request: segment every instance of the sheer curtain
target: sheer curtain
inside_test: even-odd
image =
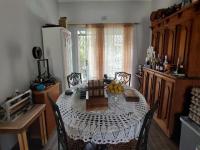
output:
[[[93,25],[87,25],[88,51],[88,57],[89,75],[89,79],[101,79],[103,78],[103,74],[108,74],[108,76],[114,77],[115,72],[124,71],[130,73],[132,72],[132,62],[133,32],[133,28],[132,24],[97,24]]]
[[[89,79],[101,79],[103,78],[104,70],[104,36],[104,28],[102,24],[98,24],[94,25],[87,25],[88,43],[88,59],[89,75]]]
[[[123,50],[123,69],[125,72],[132,73],[133,62],[132,57],[133,59],[133,25],[131,24],[125,24],[123,28],[124,34],[123,33],[124,38],[123,36],[124,41]]]
[[[114,73],[118,71],[122,71],[123,69],[123,60],[124,62],[123,51],[124,40],[123,35],[123,25],[111,24],[112,25],[107,24],[109,25],[105,25],[104,31],[104,35],[105,41],[104,46],[105,56],[104,54],[105,59],[105,63],[104,72],[109,76],[114,76]]]

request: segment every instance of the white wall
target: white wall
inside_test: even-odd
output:
[[[79,3],[60,3],[59,6],[59,16],[64,16],[68,17],[69,23],[72,24],[81,24],[104,23],[138,23],[140,24],[134,26],[134,61],[134,74],[136,70],[138,65],[139,64],[144,63],[144,59],[146,55],[146,50],[149,45],[150,41],[150,28],[149,30],[150,23],[149,18],[151,11],[151,2],[83,2]],[[102,20],[103,15],[107,17],[107,20]],[[78,64],[78,60],[74,60],[74,64]],[[73,48],[73,52],[77,52],[76,45],[74,50]],[[75,67],[75,70],[77,70],[77,67]],[[135,83],[135,80],[132,81]],[[74,30],[74,28],[70,29]]]
[[[77,34],[76,35],[77,30],[82,29],[78,26],[70,25],[68,25],[68,29],[71,33],[72,43],[72,50],[73,66],[73,71],[76,72],[80,72],[79,68],[80,64],[78,60],[79,60],[78,44],[76,43],[78,43],[78,39]]]
[[[132,23],[137,22],[141,22],[141,20],[149,14],[151,7],[151,2],[82,2],[78,3],[60,3],[59,6],[59,15],[62,16],[67,16],[70,24],[87,23],[103,23],[101,22],[108,23],[123,23],[130,22]],[[107,21],[103,21],[101,20],[102,16],[107,16]]]
[[[28,89],[30,85],[30,81],[36,77],[37,73],[36,61],[32,58],[32,50],[33,46],[38,46],[42,47],[41,32],[41,26],[47,23],[57,23],[58,15],[58,6],[56,0],[0,0],[0,55],[0,103],[7,97],[11,95],[17,89],[21,90],[24,89]],[[9,150],[15,143],[16,136],[2,135],[0,135],[1,150]]]

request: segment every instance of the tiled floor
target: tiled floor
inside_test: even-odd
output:
[[[153,120],[150,130],[149,139],[148,138],[149,142],[149,150],[178,150],[178,146],[166,136],[163,132]]]

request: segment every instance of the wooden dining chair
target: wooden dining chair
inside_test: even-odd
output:
[[[153,117],[155,112],[158,108],[159,104],[159,101],[156,101],[151,108],[147,113],[145,116],[142,127],[140,131],[139,137],[136,145],[136,150],[147,150],[147,146],[148,140],[149,131]]]
[[[143,124],[140,131],[138,140],[131,140],[130,142],[126,143],[121,143],[113,145],[114,144],[110,144],[107,146],[107,150],[123,150],[121,149],[126,150],[147,150],[147,146],[148,140],[149,131],[152,119],[153,119],[153,116],[155,112],[158,107],[159,103],[160,102],[156,101],[149,111],[147,113],[145,116],[143,123]]]
[[[124,72],[115,72],[115,79],[114,80],[118,81],[123,84],[128,84],[130,87],[131,75],[131,74]]]
[[[66,131],[65,130],[64,122],[63,122],[62,118],[58,105],[55,103],[54,102],[51,96],[49,94],[47,95],[50,103],[53,110],[56,123],[57,129],[58,145],[58,150],[61,150],[61,146],[62,148],[62,150],[84,150],[85,149],[85,145],[84,141],[80,140],[76,140],[70,139],[67,135]],[[51,116],[46,116],[49,117]]]
[[[67,80],[69,88],[72,86],[79,85],[77,84],[82,83],[82,78],[81,73],[78,73],[75,72],[71,73],[71,74],[67,76]]]

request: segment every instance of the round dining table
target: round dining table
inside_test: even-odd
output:
[[[103,111],[96,110],[98,111],[86,111],[86,99],[80,99],[79,95],[75,92],[70,96],[65,95],[65,93],[61,94],[57,101],[65,127],[68,136],[74,140],[82,140],[85,142],[92,142],[96,144],[112,144],[125,143],[138,138],[139,134],[145,115],[149,109],[149,108],[143,95],[135,89],[133,90],[139,98],[139,102],[127,102],[123,94],[119,95],[117,99],[112,96],[108,95],[108,108]]]

